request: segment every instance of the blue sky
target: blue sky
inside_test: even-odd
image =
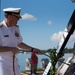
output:
[[[58,43],[59,43],[63,32],[65,28],[66,27],[69,20],[75,8],[75,3],[71,3],[73,2],[70,0],[1,0],[1,6],[0,10],[1,10],[0,14],[2,15],[0,15],[1,19],[0,19],[2,22],[4,18],[4,14],[3,10],[4,8],[13,7],[21,8],[21,13],[22,19],[18,22],[19,28],[20,26],[20,31],[23,38],[23,42],[31,46],[41,49],[47,49],[56,47],[57,48]],[[75,42],[74,38],[75,40],[75,33],[74,33],[71,38],[69,42],[68,42],[66,46],[69,47],[67,48],[73,47],[73,43]]]

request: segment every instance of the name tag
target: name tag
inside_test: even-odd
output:
[[[9,37],[9,35],[4,35],[4,37]]]

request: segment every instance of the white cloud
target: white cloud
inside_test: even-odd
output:
[[[34,21],[38,19],[37,18],[30,14],[26,13],[23,15],[22,14],[22,19],[25,20],[30,20]]]
[[[55,42],[59,42],[62,36],[63,32],[64,31],[59,31],[61,32],[55,33],[50,37],[51,41]]]
[[[50,38],[51,41],[56,42],[60,42],[60,40],[63,34],[63,31],[59,31],[58,33],[54,33]],[[70,37],[68,41],[70,42],[74,42],[75,40],[75,31]]]
[[[48,23],[48,25],[51,25],[52,23],[53,22],[49,20]]]

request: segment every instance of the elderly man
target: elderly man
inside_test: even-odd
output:
[[[17,22],[18,22],[20,18],[21,20],[20,12],[21,8],[7,8],[3,9],[5,16],[5,20],[4,21],[0,23],[0,75],[20,75],[20,71],[17,60],[16,55],[19,51],[19,48],[18,47],[29,50],[30,51],[34,51],[35,52],[40,51],[40,50],[27,45],[28,44],[23,43],[22,41],[22,37],[20,33],[19,26],[17,26]]]

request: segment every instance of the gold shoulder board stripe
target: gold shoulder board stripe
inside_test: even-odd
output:
[[[0,23],[0,28],[3,27],[3,23]]]

